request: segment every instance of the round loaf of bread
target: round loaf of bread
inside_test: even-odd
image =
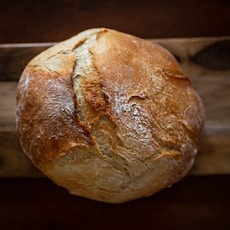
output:
[[[197,143],[204,121],[204,109],[201,99],[192,87],[190,82],[173,56],[161,46],[134,36],[104,28],[98,28],[85,31],[46,50],[31,60],[23,72],[19,81],[17,93],[16,122],[21,144],[24,151],[38,169],[57,184],[68,189],[70,193],[95,200],[112,203],[120,203],[151,195],[173,184],[185,176],[192,167],[197,150]]]

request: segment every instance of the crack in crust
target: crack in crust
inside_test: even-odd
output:
[[[77,107],[78,115],[83,123],[84,122],[89,127],[91,135],[95,141],[99,157],[107,162],[116,170],[122,171],[124,174],[129,175],[127,168],[127,161],[123,156],[118,154],[112,150],[112,147],[118,145],[122,146],[122,142],[120,138],[116,135],[116,126],[111,120],[106,112],[106,107],[108,104],[108,99],[104,93],[102,87],[100,83],[100,77],[92,61],[92,56],[88,48],[96,41],[96,34],[92,35],[78,46],[76,46],[74,52],[76,56],[76,63],[74,69],[74,74],[73,79],[74,85],[74,89],[78,102],[78,109]]]
[[[17,125],[23,147],[28,155],[41,170],[56,183],[68,189],[71,193],[93,199],[114,203],[118,203],[141,197],[150,195],[173,184],[186,175],[193,163],[197,149],[196,145],[201,128],[204,121],[204,111],[202,103],[199,97],[191,87],[190,83],[173,57],[166,51],[158,45],[150,43],[133,36],[102,28],[86,31],[51,48],[32,60],[24,72],[20,81],[17,99]]]
[[[97,36],[93,35],[78,46],[76,47],[75,52],[77,60],[74,72],[75,74],[74,80],[75,86],[75,91],[79,102],[79,109],[81,118],[89,125],[91,135],[94,139],[101,157],[113,167],[116,169],[120,170],[129,176],[129,182],[121,188],[121,190],[130,186],[130,184],[142,177],[144,173],[148,173],[147,161],[153,161],[154,159],[162,154],[170,156],[170,152],[178,160],[181,155],[181,150],[178,143],[171,142],[169,136],[168,143],[166,139],[162,140],[155,131],[151,131],[147,134],[148,127],[153,127],[157,124],[157,130],[161,130],[161,132],[166,128],[162,127],[163,124],[158,123],[159,118],[153,122],[149,122],[153,119],[145,115],[143,104],[147,103],[150,99],[148,95],[144,93],[141,95],[139,91],[135,92],[126,99],[126,97],[121,95],[119,88],[118,97],[119,103],[123,103],[121,107],[114,107],[113,112],[119,113],[129,113],[132,118],[131,118],[138,126],[130,128],[130,130],[135,133],[131,134],[139,137],[139,142],[145,143],[146,138],[151,138],[152,145],[154,142],[155,150],[151,154],[140,158],[136,151],[138,152],[137,148],[129,146],[122,141],[123,136],[115,124],[116,120],[111,120],[112,116],[109,108],[112,101],[112,98],[103,85],[98,70],[94,64],[92,58],[92,49],[91,49],[96,41]],[[139,174],[135,174],[135,164],[139,169]],[[130,159],[131,159],[133,167],[130,167]],[[121,101],[123,97],[125,101]],[[166,132],[164,136],[168,136]],[[150,148],[149,144],[146,148]],[[103,116],[104,122],[101,119]],[[143,125],[145,124],[146,128]]]

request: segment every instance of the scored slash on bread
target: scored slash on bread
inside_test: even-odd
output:
[[[100,201],[112,203],[120,203],[150,195],[170,186],[185,176],[192,167],[197,150],[198,139],[205,119],[205,110],[201,100],[176,60],[169,52],[159,45],[134,36],[109,29],[100,28],[87,30],[42,52],[29,63],[23,72],[19,81],[17,94],[16,121],[21,144],[25,153],[40,170],[57,184],[68,189],[70,193]]]

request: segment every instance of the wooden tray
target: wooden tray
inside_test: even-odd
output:
[[[230,174],[230,76],[230,37],[204,37],[206,38],[156,39],[148,39],[152,42],[158,42],[171,51],[175,56],[199,93],[203,100],[207,111],[207,120],[200,139],[200,147],[195,164],[189,175]],[[0,45],[0,147],[0,177],[42,177],[42,175],[32,164],[22,152],[17,136],[15,128],[15,97],[17,82],[23,69],[30,59],[42,51],[55,44],[53,43],[34,43],[30,44],[4,44]]]

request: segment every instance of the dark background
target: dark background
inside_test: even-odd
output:
[[[47,178],[0,178],[0,229],[7,229],[140,229],[220,229],[230,229],[230,175],[210,175],[208,176],[189,176],[171,188],[163,191],[149,198],[142,199],[119,205],[112,205],[101,203],[70,195],[63,189],[56,186]],[[80,1],[63,0],[57,1],[20,0],[16,1],[5,0],[0,3],[0,43],[57,42],[72,36],[85,29],[96,27],[108,27],[139,36],[145,38],[178,38],[216,36],[230,36],[230,0],[202,0],[184,1],[180,0],[132,1],[125,0],[121,1],[88,0]]]
[[[74,35],[83,30],[94,27],[107,27],[136,35],[145,38],[185,37],[222,36],[230,34],[230,0],[194,0],[190,1],[178,0],[151,0],[132,1],[128,0],[117,1],[113,0],[108,1],[102,0],[58,0],[60,1],[50,0],[45,1],[37,0],[13,0],[5,0],[1,1],[0,12],[0,43],[42,42],[54,42],[62,40]]]

